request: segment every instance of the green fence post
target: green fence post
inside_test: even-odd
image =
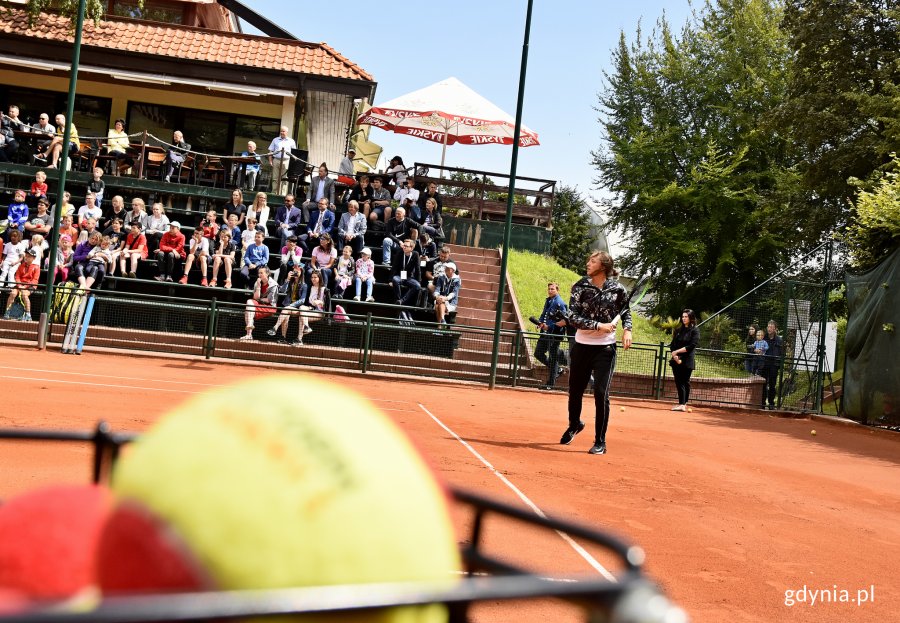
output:
[[[511,363],[512,369],[512,386],[517,388],[517,384],[519,365],[520,346],[522,342],[522,329],[517,327],[515,337],[515,345],[513,359]]]
[[[207,329],[205,349],[205,359],[211,359],[213,348],[213,341],[215,333],[215,329],[217,314],[217,301],[216,297],[213,297],[210,302],[207,324]]]
[[[656,355],[655,390],[655,399],[660,400],[662,396],[665,376],[665,343],[660,341]]]
[[[363,334],[363,348],[361,366],[361,372],[366,374],[368,366],[368,359],[370,343],[372,313],[368,312],[366,316],[366,322]]]

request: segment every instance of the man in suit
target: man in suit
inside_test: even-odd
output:
[[[402,246],[403,252],[396,255],[392,263],[391,274],[391,281],[397,305],[414,305],[421,289],[420,280],[419,254],[414,251],[414,242],[408,239],[403,241]],[[405,287],[406,292],[402,293]]]
[[[359,205],[357,201],[351,200],[348,205],[348,212],[342,215],[338,227],[337,246],[337,250],[340,255],[344,246],[349,244],[353,250],[354,256],[358,257],[361,253],[364,242],[364,237],[367,230],[367,224],[365,216],[359,213]]]
[[[312,179],[307,194],[307,198],[302,207],[304,219],[309,223],[310,212],[319,202],[323,198],[327,199],[329,209],[334,210],[334,180],[328,177],[328,170],[326,164],[322,163],[318,169],[318,176]]]
[[[307,228],[306,233],[299,237],[298,243],[304,250],[308,257],[312,249],[319,245],[319,236],[326,233],[330,235],[334,225],[335,218],[334,213],[329,209],[328,198],[323,198],[318,201],[317,207],[311,213],[309,219],[307,219]]]
[[[285,246],[287,239],[300,233],[302,215],[301,210],[294,205],[295,200],[294,195],[289,194],[284,197],[284,205],[276,211],[275,219],[278,235],[280,236],[282,246]]]

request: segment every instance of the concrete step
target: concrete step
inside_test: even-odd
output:
[[[491,257],[497,258],[499,262],[499,251],[496,249],[485,249],[477,247],[473,247],[456,244],[447,244],[446,246],[451,250],[451,254],[456,254],[472,256]]]

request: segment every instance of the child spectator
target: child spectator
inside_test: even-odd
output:
[[[154,203],[151,209],[151,213],[147,215],[142,214],[138,219],[141,224],[148,246],[148,252],[154,252],[158,249],[160,240],[169,230],[170,221],[166,215],[162,203]],[[143,206],[143,201],[136,199],[133,201],[141,201],[140,205]],[[135,216],[133,211],[131,215],[133,221]]]
[[[237,247],[227,227],[219,231],[219,241],[213,257],[212,278],[210,282],[210,286],[215,287],[217,284],[217,277],[220,266],[224,265],[225,278],[224,285],[225,288],[230,288],[232,284],[231,278],[232,270],[234,264]]]
[[[126,276],[131,278],[136,278],[136,272],[139,259],[146,259],[148,255],[148,248],[146,236],[142,233],[140,221],[135,220],[131,222],[131,230],[126,239],[125,246],[122,250],[120,257],[120,269],[122,276],[126,275],[126,263],[130,261],[130,269]]]
[[[64,234],[60,238],[57,250],[57,262],[55,272],[54,283],[62,283],[68,280],[68,276],[73,262],[72,239],[69,235]],[[49,258],[47,258],[46,264],[49,264]]]
[[[325,309],[329,306],[329,294],[326,286],[319,271],[311,271],[309,278],[309,283],[306,303],[300,307],[302,311],[300,315],[300,339],[302,342],[302,336],[313,331],[308,324],[323,317]]]
[[[9,234],[13,229],[17,229],[20,233],[24,232],[24,225],[29,219],[29,209],[26,203],[26,192],[23,190],[16,190],[14,194],[14,201],[8,205],[8,221],[7,240],[9,240]]]
[[[156,251],[157,265],[159,273],[155,278],[158,281],[162,281],[173,282],[172,276],[175,270],[186,255],[185,248],[185,237],[180,231],[180,224],[177,220],[169,223],[169,231],[163,235],[160,241],[158,250]]]
[[[22,240],[22,233],[17,229],[13,229],[9,231],[9,241],[3,247],[2,251],[3,255],[3,259],[0,263],[0,286],[4,286],[15,278],[16,272],[28,247],[28,243]]]
[[[75,211],[75,207],[70,203],[71,195],[67,190],[63,194],[63,200],[61,206],[61,219],[69,214],[74,217]],[[58,203],[51,206],[50,212],[51,220],[53,220]]]
[[[201,246],[208,257],[215,248],[216,238],[219,230],[219,226],[216,222],[216,211],[212,209],[207,211],[206,218],[201,222],[202,234]]]
[[[208,241],[203,235],[203,230],[198,228],[194,230],[191,238],[184,268],[184,273],[178,282],[182,284],[187,284],[190,270],[195,259],[199,260],[202,275],[201,286],[207,286],[208,254],[207,247],[208,249]]]
[[[247,301],[245,309],[245,316],[246,334],[239,340],[250,341],[254,339],[252,334],[256,320],[267,318],[275,313],[278,288],[277,283],[270,277],[268,268],[263,265],[258,268],[258,274],[254,289],[253,298]]]
[[[40,170],[35,173],[35,181],[31,184],[30,195],[35,200],[47,197],[48,190],[48,186],[46,182],[47,177],[45,171]]]
[[[223,224],[221,229],[225,229],[229,230],[232,241],[236,242],[241,240],[241,229],[240,229],[237,215],[232,214],[227,217],[227,224]]]
[[[241,272],[245,285],[250,285],[256,279],[258,270],[262,267],[266,267],[269,260],[269,248],[265,246],[263,233],[259,231],[254,231],[254,243],[247,248],[243,260],[243,265]]]
[[[69,236],[73,245],[77,243],[80,234],[79,229],[73,226],[73,215],[64,215],[62,219],[60,230],[60,236],[67,235]]]
[[[255,242],[255,235],[257,232],[261,232],[265,235],[257,224],[257,221],[255,217],[248,217],[246,220],[247,227],[241,234],[242,249],[245,251]]]
[[[756,340],[753,345],[755,355],[754,360],[754,374],[761,376],[762,374],[762,370],[765,364],[765,356],[768,349],[768,343],[765,339],[765,332],[762,330],[758,330],[756,334]]]
[[[51,216],[48,211],[49,207],[49,201],[44,197],[37,200],[37,213],[29,221],[24,224],[25,233],[38,234],[45,236],[50,233],[52,226]]]
[[[39,234],[36,234],[31,237],[28,248],[34,250],[35,254],[35,264],[39,267],[45,250],[49,247],[47,246],[43,236]]]
[[[361,295],[361,288],[362,282],[366,282],[367,286],[366,302],[375,302],[372,294],[375,281],[374,275],[375,265],[371,258],[371,251],[368,247],[364,247],[361,252],[361,257],[356,261],[355,280],[355,290],[356,294],[354,300],[359,302]]]
[[[279,272],[279,280],[282,284],[290,272],[297,266],[303,267],[302,259],[303,249],[297,245],[298,238],[293,235],[288,237],[285,245],[281,250],[281,266]]]
[[[97,230],[97,221],[93,217],[89,217],[81,228],[78,239],[78,243],[80,244],[88,240],[92,234],[96,231],[99,233],[99,230]]]
[[[280,305],[284,308],[278,318],[274,327],[266,332],[270,336],[276,336],[280,328],[281,334],[276,341],[280,343],[287,343],[287,335],[291,316],[299,316],[299,308],[306,303],[307,287],[304,281],[304,272],[302,264],[294,264],[283,284],[279,287]],[[298,338],[293,344],[298,346],[302,345],[303,329],[303,323],[301,318],[298,330]]]
[[[110,239],[110,243],[109,247],[111,252],[112,260],[107,273],[111,276],[115,274],[115,268],[119,263],[119,259],[125,246],[127,234],[122,228],[123,222],[119,219],[114,219],[109,230],[105,231],[104,235]]]
[[[3,318],[10,319],[9,310],[16,298],[21,295],[25,312],[21,319],[23,321],[31,321],[30,308],[30,294],[34,290],[39,278],[39,266],[35,261],[35,256],[30,248],[24,255],[16,271],[15,276],[16,285],[11,291],[8,297]]]
[[[103,169],[99,167],[95,167],[93,170],[93,179],[88,185],[88,192],[94,194],[97,207],[101,206],[105,189],[105,183],[101,180],[104,173]]]
[[[342,254],[337,263],[335,281],[335,298],[343,298],[344,294],[353,281],[353,277],[355,272],[355,262],[352,256],[352,249],[349,244],[342,249]]]

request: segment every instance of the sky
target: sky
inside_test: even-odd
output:
[[[390,5],[350,0],[331,5],[285,2],[281,0],[244,0],[247,5],[302,40],[326,43],[373,75],[377,85],[375,105],[453,76],[515,117],[527,5],[526,0],[458,0],[454,2],[427,2]],[[534,0],[522,122],[539,134],[540,145],[519,149],[517,175],[549,179],[577,188],[586,199],[607,196],[595,183],[596,171],[591,165],[591,152],[601,146],[601,128],[595,108],[604,85],[603,72],[610,67],[611,54],[622,30],[633,41],[639,22],[647,33],[663,13],[672,25],[682,25],[691,11],[689,0],[634,0],[627,2],[604,0]],[[447,147],[446,165],[506,173],[510,172],[512,149],[508,146],[484,145],[457,145]],[[369,139],[383,147],[388,157],[399,153],[410,167],[415,161],[440,163],[442,145],[373,128]],[[245,24],[245,32],[257,32]]]

